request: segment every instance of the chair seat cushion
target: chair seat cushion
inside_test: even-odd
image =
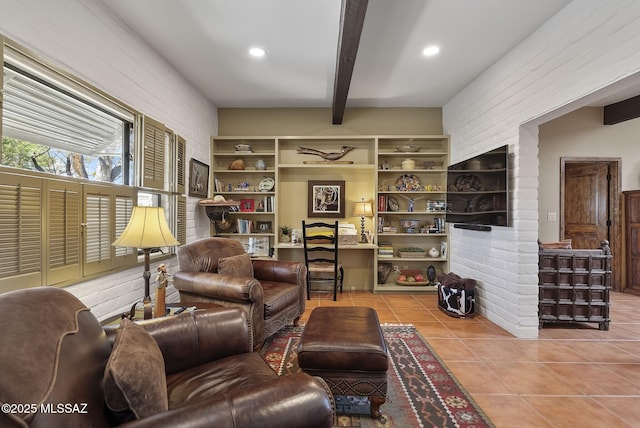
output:
[[[297,304],[300,299],[300,287],[296,284],[291,284],[279,282],[261,281],[262,288],[263,288],[265,312],[264,318],[269,319],[270,317],[279,313],[283,310],[291,307]]]
[[[234,355],[167,376],[167,385],[169,405],[169,409],[175,409],[211,397],[271,381],[279,377],[257,352]]]
[[[316,262],[312,263],[309,263],[309,268],[308,268],[311,273],[333,273],[334,271],[334,265],[333,263],[325,262]],[[338,269],[340,269],[341,265],[342,264],[338,264]]]

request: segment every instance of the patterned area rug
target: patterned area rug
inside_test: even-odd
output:
[[[336,397],[338,414],[334,423],[334,427],[381,428],[433,427],[472,428],[493,427],[492,423],[461,387],[446,367],[412,325],[393,325],[383,324],[382,328],[388,348],[390,360],[388,375],[388,398],[380,408],[382,415],[378,421],[369,416],[368,400],[355,397]],[[282,330],[268,341],[262,349],[262,354],[280,376],[300,371],[297,362],[297,350],[303,327],[289,327]]]

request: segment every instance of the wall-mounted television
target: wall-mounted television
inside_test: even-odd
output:
[[[480,230],[491,230],[491,226],[510,226],[510,208],[508,179],[509,175],[509,159],[508,146],[506,145],[449,166],[447,172],[447,201],[446,222],[453,223],[455,228],[460,228]]]

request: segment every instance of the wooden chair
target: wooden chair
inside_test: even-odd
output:
[[[343,290],[343,285],[344,271],[342,266],[338,261],[338,220],[334,224],[319,222],[307,224],[303,219],[302,226],[305,263],[307,269],[307,299],[310,299],[311,287],[311,283],[322,283],[333,282],[333,300],[337,301],[337,290],[339,286],[341,294]]]

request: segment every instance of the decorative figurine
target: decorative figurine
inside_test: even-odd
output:
[[[349,152],[355,148],[354,147],[344,146],[343,145],[340,152],[332,152],[328,153],[312,148],[298,147],[297,153],[302,154],[310,154],[319,156],[327,160],[337,160],[341,158]]]

